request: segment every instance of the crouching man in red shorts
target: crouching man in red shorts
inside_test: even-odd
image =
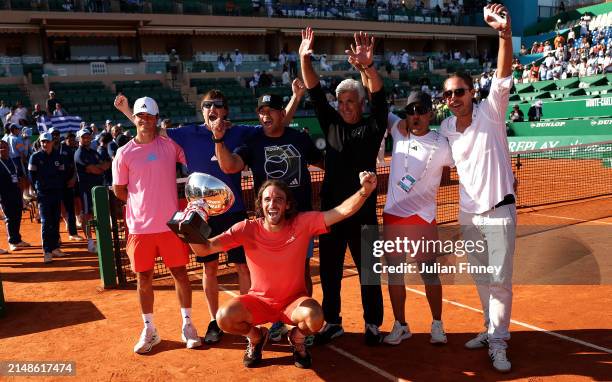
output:
[[[301,368],[311,368],[311,357],[304,344],[305,337],[319,331],[324,323],[323,312],[320,304],[307,294],[304,275],[304,264],[311,237],[327,232],[330,226],[349,217],[358,211],[377,186],[376,174],[369,172],[363,172],[359,174],[361,189],[338,206],[325,212],[313,211],[298,213],[295,202],[287,185],[279,180],[268,180],[261,187],[255,204],[260,218],[253,220],[245,220],[234,225],[224,233],[213,238],[206,244],[190,244],[198,256],[224,251],[242,245],[245,249],[247,264],[251,274],[251,287],[248,293],[232,299],[219,310],[216,317],[218,324],[224,332],[247,336],[248,342],[243,362],[246,367],[253,367],[261,362],[262,350],[268,338],[268,329],[257,326],[265,323],[279,321],[296,326],[289,332],[289,340],[294,348],[293,356],[295,365]]]

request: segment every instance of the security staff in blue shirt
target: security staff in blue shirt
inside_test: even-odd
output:
[[[31,156],[28,168],[30,173],[30,177],[37,193],[42,226],[42,243],[44,254],[44,263],[51,263],[53,256],[62,257],[66,255],[59,248],[59,225],[61,206],[62,193],[65,177],[64,173],[65,169],[58,151],[53,150],[53,139],[51,133],[42,133],[39,138],[42,150],[35,153]]]
[[[9,153],[10,148],[8,143],[0,140],[0,205],[6,217],[5,221],[7,228],[9,247],[10,251],[15,251],[25,247],[29,247],[28,243],[22,241],[20,233],[20,228],[22,209],[21,191],[19,185],[19,180],[23,177],[23,173],[22,169],[10,160]]]

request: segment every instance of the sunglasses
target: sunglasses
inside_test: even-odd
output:
[[[216,108],[225,108],[225,103],[221,100],[215,100],[213,101],[203,101],[202,105],[203,109],[208,109],[212,108],[213,104]]]
[[[423,115],[428,113],[429,109],[421,105],[410,105],[405,108],[406,114],[412,116],[416,114],[419,115]]]
[[[457,89],[444,91],[442,94],[443,98],[446,99],[450,99],[453,95],[457,98],[464,96],[465,94],[469,89],[463,88],[459,88]]]

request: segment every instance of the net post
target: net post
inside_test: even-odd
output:
[[[108,191],[106,186],[97,186],[92,189],[96,235],[97,241],[97,249],[100,273],[101,280],[105,289],[117,287],[117,280],[116,273],[110,224],[109,205]]]

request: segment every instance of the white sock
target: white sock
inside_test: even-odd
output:
[[[149,329],[155,329],[155,327],[153,321],[153,313],[149,313],[147,314],[142,314],[142,317],[146,328]]]
[[[183,319],[183,326],[188,325],[186,324],[191,324],[191,314],[192,308],[181,308],[181,315]]]

